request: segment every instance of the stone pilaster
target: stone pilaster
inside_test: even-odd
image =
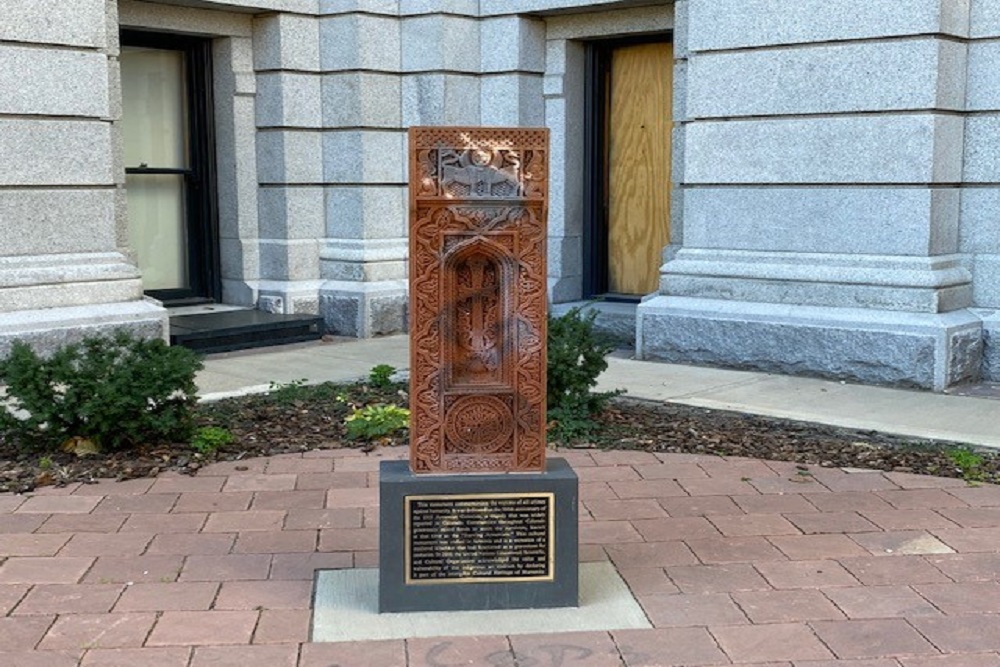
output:
[[[47,350],[91,334],[125,326],[147,336],[164,336],[165,310],[144,300],[138,269],[130,257],[118,223],[123,202],[118,189],[125,178],[116,149],[116,122],[120,117],[117,68],[117,2],[106,0],[86,0],[70,3],[11,0],[5,3],[0,25],[0,85],[6,92],[0,100],[0,152],[5,158],[0,177],[0,218],[3,222],[4,243],[0,244],[0,355],[5,354],[13,340],[22,339]]]
[[[863,4],[811,0],[783,5],[778,13],[770,3],[736,0],[689,0],[686,16],[686,94],[681,121],[683,156],[677,187],[682,193],[683,243],[663,266],[659,295],[640,304],[636,331],[641,358],[726,365],[940,389],[979,373],[982,323],[968,308],[973,303],[971,276],[958,249],[960,198],[954,184],[962,181],[965,106],[967,5],[939,0],[875,0]]]

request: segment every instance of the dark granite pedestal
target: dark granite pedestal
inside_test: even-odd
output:
[[[380,533],[379,612],[515,609],[570,607],[578,606],[578,478],[564,459],[549,459],[545,473],[414,475],[405,461],[382,462],[380,473]]]

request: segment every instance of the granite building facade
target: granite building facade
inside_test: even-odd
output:
[[[1000,0],[242,0],[4,0],[0,29],[0,354],[18,337],[48,348],[87,332],[126,325],[149,335],[163,335],[172,304],[211,301],[281,313],[319,313],[331,332],[363,337],[404,330],[406,315],[406,129],[415,124],[545,126],[551,129],[548,288],[553,305],[601,297],[602,322],[634,338],[640,358],[744,367],[940,389],[973,377],[1000,381]]]

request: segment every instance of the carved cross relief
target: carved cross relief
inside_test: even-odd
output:
[[[545,469],[545,438],[546,242],[548,130],[542,129],[416,127],[410,129],[410,216],[411,468],[415,473],[541,471]]]

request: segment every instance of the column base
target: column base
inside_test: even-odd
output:
[[[978,379],[983,359],[983,320],[966,309],[940,314],[741,302],[683,297],[659,296],[640,303],[637,314],[637,357],[642,359],[743,368],[792,375],[810,375],[868,383],[941,390],[953,384]]]
[[[339,281],[326,281],[320,289],[319,313],[325,320],[327,331],[333,334],[363,338],[403,332],[407,330],[408,297],[406,280],[394,280],[370,283]]]
[[[14,341],[19,340],[26,342],[41,353],[54,351],[68,344],[76,343],[86,337],[111,333],[116,330],[125,329],[141,337],[166,339],[169,328],[167,310],[150,298],[134,301],[0,313],[0,357],[7,357]]]

